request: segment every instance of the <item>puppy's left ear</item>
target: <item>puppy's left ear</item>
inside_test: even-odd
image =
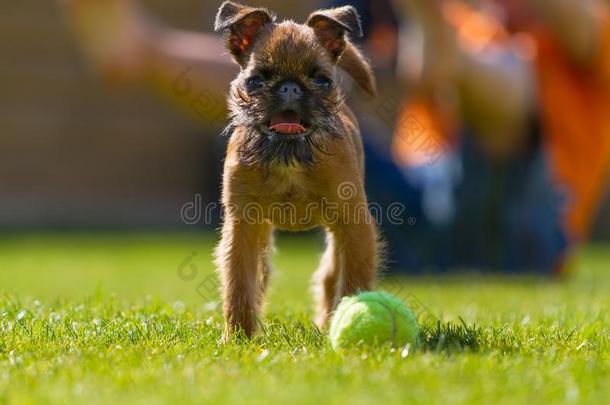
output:
[[[336,8],[316,11],[309,16],[306,24],[312,28],[324,48],[329,52],[331,59],[347,72],[367,93],[374,96],[376,92],[376,82],[369,63],[356,46],[349,40],[349,35],[360,38],[363,34],[360,19],[355,8],[350,5]]]
[[[355,8],[350,5],[331,9],[314,11],[309,17],[306,24],[313,28],[318,38],[331,55],[332,59],[336,62],[345,49],[347,41],[346,33],[351,34],[358,38],[362,36],[362,31],[360,19]]]
[[[225,1],[220,7],[216,16],[214,31],[228,31],[226,46],[234,58],[237,63],[243,67],[247,64],[248,57],[257,38],[263,28],[275,20],[275,16],[266,9],[251,7],[229,1]]]

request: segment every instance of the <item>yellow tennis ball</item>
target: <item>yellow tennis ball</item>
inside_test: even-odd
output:
[[[329,333],[330,341],[333,349],[348,348],[359,344],[371,346],[389,343],[396,347],[404,346],[408,343],[417,348],[419,341],[419,328],[415,316],[397,297],[385,292],[363,292],[354,296],[344,297],[339,304],[332,318]]]

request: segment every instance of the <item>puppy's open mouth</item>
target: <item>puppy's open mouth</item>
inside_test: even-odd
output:
[[[307,132],[308,126],[303,121],[297,112],[290,110],[284,110],[271,116],[268,127],[269,131],[282,134],[302,134]]]

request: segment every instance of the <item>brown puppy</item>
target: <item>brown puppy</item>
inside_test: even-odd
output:
[[[289,21],[276,23],[274,15],[265,9],[224,2],[216,17],[215,30],[226,32],[226,46],[242,70],[232,83],[229,96],[230,122],[227,131],[230,137],[224,168],[223,199],[225,214],[221,240],[216,253],[222,284],[223,306],[226,322],[226,337],[240,330],[249,337],[255,329],[257,316],[261,307],[270,269],[268,259],[273,228],[297,231],[323,226],[327,234],[327,246],[315,279],[318,296],[317,324],[324,326],[340,298],[372,287],[378,260],[378,240],[376,226],[369,213],[363,182],[364,172],[362,143],[356,118],[346,105],[340,87],[335,80],[335,65],[341,66],[370,94],[375,94],[375,83],[370,67],[359,51],[349,40],[348,35],[362,36],[360,21],[354,8],[349,6],[313,12],[304,25]]]

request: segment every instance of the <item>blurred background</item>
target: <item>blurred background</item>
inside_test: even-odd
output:
[[[584,96],[594,120],[600,120],[609,97],[607,76],[593,66],[610,66],[603,55],[564,69],[575,82],[561,81],[562,70],[549,68],[545,63],[563,63],[561,39],[556,39],[555,56],[538,63],[538,55],[553,39],[538,40],[536,36],[547,21],[537,15],[532,31],[513,20],[532,4],[516,1],[377,1],[293,2],[262,0],[255,3],[270,8],[281,17],[302,21],[316,8],[348,4],[356,6],[364,20],[365,36],[359,44],[371,59],[380,83],[380,95],[372,101],[345,81],[351,104],[359,113],[368,152],[367,187],[371,201],[402,201],[415,223],[383,227],[390,246],[390,268],[417,272],[424,268],[446,269],[468,267],[558,271],[571,245],[610,239],[610,204],[605,179],[608,156],[594,156],[591,163],[575,152],[580,179],[589,162],[596,167],[593,202],[587,205],[588,224],[571,230],[569,205],[577,192],[552,176],[555,156],[544,146],[549,143],[588,144],[591,149],[606,150],[609,126],[592,127],[590,139],[574,139],[577,129],[564,135],[544,104],[549,88],[574,87],[573,92]],[[6,234],[55,230],[101,231],[106,230],[182,230],[213,231],[218,225],[218,216],[209,221],[184,221],[184,207],[218,202],[225,140],[220,134],[224,126],[224,92],[237,68],[230,62],[216,34],[198,36],[210,32],[219,1],[195,0],[164,1],[92,0],[37,1],[27,0],[0,4],[0,230]],[[511,222],[503,204],[537,204],[556,191],[569,195],[545,203],[541,212],[556,212],[557,219],[534,224],[547,232],[533,233]],[[605,1],[585,1],[589,7],[584,12],[599,24],[591,54],[605,46]],[[488,100],[510,100],[514,95],[502,89],[526,89],[517,95],[514,131],[504,116],[496,118]],[[558,78],[555,84],[540,83],[537,74],[543,71]],[[551,194],[525,192],[521,180],[535,191],[550,185]],[[480,246],[465,256],[449,252],[464,251],[463,244]],[[497,128],[497,139],[519,139],[513,143],[487,141]],[[581,37],[577,20],[568,28]],[[486,172],[485,178],[470,182],[476,173]],[[568,109],[551,114],[581,114]],[[537,170],[539,152],[545,169]],[[570,178],[570,167],[558,171]],[[479,250],[494,251],[492,255],[478,255]],[[486,218],[481,224],[468,218]],[[505,259],[527,255],[523,260]],[[528,222],[529,215],[515,220]]]
[[[113,83],[109,87],[90,67],[69,27],[57,2],[28,0],[18,3],[4,2],[0,7],[0,48],[2,55],[0,66],[0,129],[0,227],[6,231],[47,229],[186,228],[179,215],[180,207],[198,192],[215,200],[218,196],[218,175],[223,153],[221,126],[207,128],[180,110],[160,101],[144,88]],[[210,30],[218,3],[186,0],[171,3],[160,1],[145,2],[151,11],[169,24],[191,30]]]
[[[146,87],[121,83],[100,81],[100,76],[92,70],[65,18],[59,3],[27,0],[19,4],[3,3],[0,7],[0,51],[2,55],[0,66],[0,129],[0,228],[5,231],[57,229],[192,229],[180,219],[180,208],[199,194],[208,201],[218,201],[220,178],[225,141],[220,134],[225,124],[223,94],[215,95],[210,102],[219,116],[215,123],[198,119],[196,110],[186,111],[163,101]],[[177,2],[142,1],[148,12],[167,24],[177,28],[196,31],[211,31],[215,14],[220,4],[216,1],[181,0]],[[266,3],[281,15],[303,20],[314,6],[306,2],[298,4],[272,1]],[[228,89],[228,81],[221,85]]]

